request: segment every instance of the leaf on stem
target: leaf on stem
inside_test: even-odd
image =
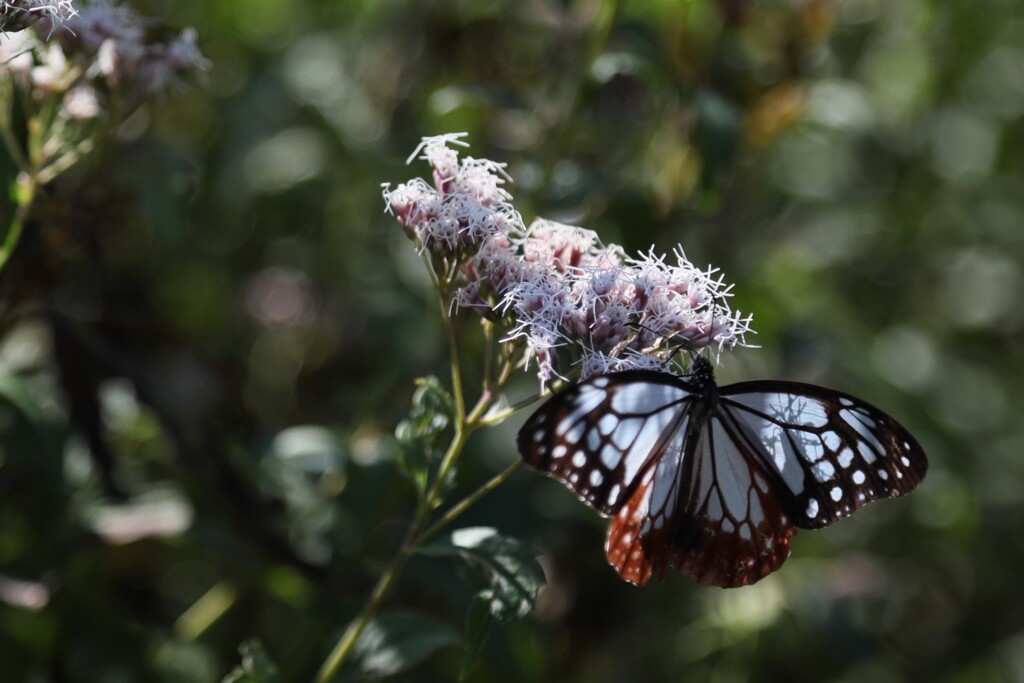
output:
[[[514,539],[502,536],[495,529],[487,527],[469,527],[454,531],[450,534],[421,547],[418,552],[425,555],[440,557],[451,556],[460,558],[483,574],[488,586],[478,594],[488,605],[490,615],[503,622],[527,616],[533,609],[538,590],[543,584],[543,575],[533,549]]]
[[[403,474],[413,482],[419,495],[422,499],[440,463],[442,451],[439,447],[440,439],[452,423],[455,412],[454,399],[435,376],[418,379],[408,417],[398,424],[395,434],[400,446],[399,466]]]
[[[465,681],[479,657],[491,629],[492,620],[489,599],[479,593],[474,599],[467,614],[465,630],[463,637],[465,652],[460,668],[459,681]]]
[[[224,678],[222,683],[280,683],[281,681],[276,665],[269,658],[259,641],[251,640],[240,645],[239,650],[241,657],[241,663]]]
[[[393,610],[380,614],[368,624],[354,646],[353,655],[358,667],[363,674],[373,677],[390,676],[410,668],[424,660],[439,649],[460,643],[460,636],[448,624],[436,619],[404,610]]]
[[[59,441],[54,429],[37,400],[35,392],[17,375],[0,368],[0,406],[7,404],[16,411],[22,421],[27,433],[36,441],[35,445],[54,458],[59,458],[61,450]]]

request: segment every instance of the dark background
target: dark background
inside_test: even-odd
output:
[[[800,532],[785,568],[751,588],[723,591],[677,577],[639,590],[621,582],[602,556],[605,523],[556,483],[524,470],[465,517],[536,545],[549,582],[531,619],[495,630],[470,678],[482,681],[972,681],[1024,679],[1024,434],[1020,426],[1024,215],[1024,23],[1018,3],[1001,0],[625,2],[602,1],[168,0],[135,3],[142,12],[197,31],[212,66],[207,83],[148,105],[103,148],[50,187],[44,199],[60,216],[27,234],[0,282],[0,678],[12,681],[213,681],[236,664],[238,643],[258,636],[287,680],[308,680],[389,559],[413,505],[412,487],[395,473],[393,428],[406,413],[416,376],[446,372],[446,347],[428,281],[399,225],[384,213],[379,184],[427,174],[403,163],[421,136],[467,130],[472,155],[507,162],[517,207],[528,221],[537,215],[590,228],[631,251],[681,245],[697,265],[715,264],[736,287],[732,305],[753,314],[757,348],[726,353],[719,382],[771,377],[808,381],[846,390],[884,408],[916,434],[932,464],[922,488],[906,499],[878,503],[820,533]],[[460,628],[474,587],[445,560],[416,559],[388,604],[415,608]],[[519,416],[475,436],[460,466],[458,492],[467,493],[513,461]],[[462,652],[452,646],[398,678],[413,682],[456,677]],[[523,374],[511,398],[529,395],[536,380]]]

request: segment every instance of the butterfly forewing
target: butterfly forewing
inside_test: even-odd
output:
[[[905,429],[880,410],[848,395],[807,384],[762,381],[731,385],[720,390],[720,409],[734,442],[756,449],[759,443],[770,466],[779,476],[783,485],[780,493],[797,525],[807,528],[821,527],[849,515],[870,501],[902,495],[914,489],[926,474],[927,461],[919,445]]]
[[[667,374],[627,372],[600,376],[573,386],[557,394],[533,414],[517,436],[519,450],[526,462],[565,483],[583,500],[605,515],[615,514],[632,495],[643,474],[662,453],[675,434],[685,430],[691,392],[684,381]]]

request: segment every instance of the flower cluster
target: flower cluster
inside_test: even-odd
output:
[[[0,0],[0,34],[17,32],[29,27],[43,19],[49,19],[51,23],[58,23],[66,21],[77,13],[71,0],[60,0],[56,2],[48,0]]]
[[[698,270],[677,248],[673,264],[653,251],[628,258],[621,247],[602,244],[593,231],[537,218],[526,228],[503,185],[509,178],[501,164],[467,157],[461,160],[450,146],[462,144],[459,134],[426,138],[410,159],[420,154],[433,167],[433,185],[419,179],[383,191],[388,210],[405,226],[407,232],[438,266],[454,274],[459,284],[455,303],[475,310],[488,319],[504,324],[508,342],[521,344],[527,364],[535,360],[542,385],[556,376],[565,378],[571,365],[579,377],[635,368],[668,370],[680,348],[692,351],[708,347],[717,352],[726,347],[744,345],[751,318],[730,310],[726,302],[730,289],[714,269]]]
[[[85,120],[99,117],[106,111],[115,109],[123,116],[137,108],[143,101],[194,74],[207,70],[210,66],[197,47],[195,30],[189,29],[179,32],[159,30],[155,23],[135,13],[132,9],[101,0],[75,11],[67,0],[56,3],[23,2],[5,3],[4,18],[21,26],[31,21],[33,30],[5,34],[0,42],[0,79],[11,81],[21,90],[30,94],[33,102],[43,102],[57,96],[62,97],[60,114],[64,119]]]
[[[45,184],[77,162],[90,149],[106,127],[118,124],[145,102],[193,74],[205,71],[210,66],[196,45],[196,34],[191,28],[177,33],[108,0],[98,0],[75,10],[69,1],[45,2],[38,0],[0,1],[0,118],[0,136],[13,160],[36,184]],[[14,111],[23,111],[30,125],[16,125]]]

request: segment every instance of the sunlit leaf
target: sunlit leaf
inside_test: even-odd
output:
[[[480,655],[489,633],[492,621],[491,617],[490,600],[478,594],[472,602],[466,618],[466,624],[463,638],[465,653],[460,668],[460,680],[465,680],[468,676]]]
[[[460,637],[448,624],[433,618],[407,611],[395,610],[378,615],[369,623],[356,643],[353,653],[363,674],[375,677],[389,676],[413,667],[440,649],[460,643]]]
[[[281,680],[276,665],[272,662],[259,642],[254,640],[243,643],[239,648],[242,663],[223,679],[222,683],[280,683]]]
[[[543,584],[543,574],[536,560],[536,553],[529,547],[514,539],[502,536],[495,529],[487,527],[468,527],[456,531],[421,548],[421,554],[440,557],[451,556],[460,558],[481,572],[488,586],[478,595],[488,603],[491,616],[501,621],[524,617],[532,611],[538,590]]]

